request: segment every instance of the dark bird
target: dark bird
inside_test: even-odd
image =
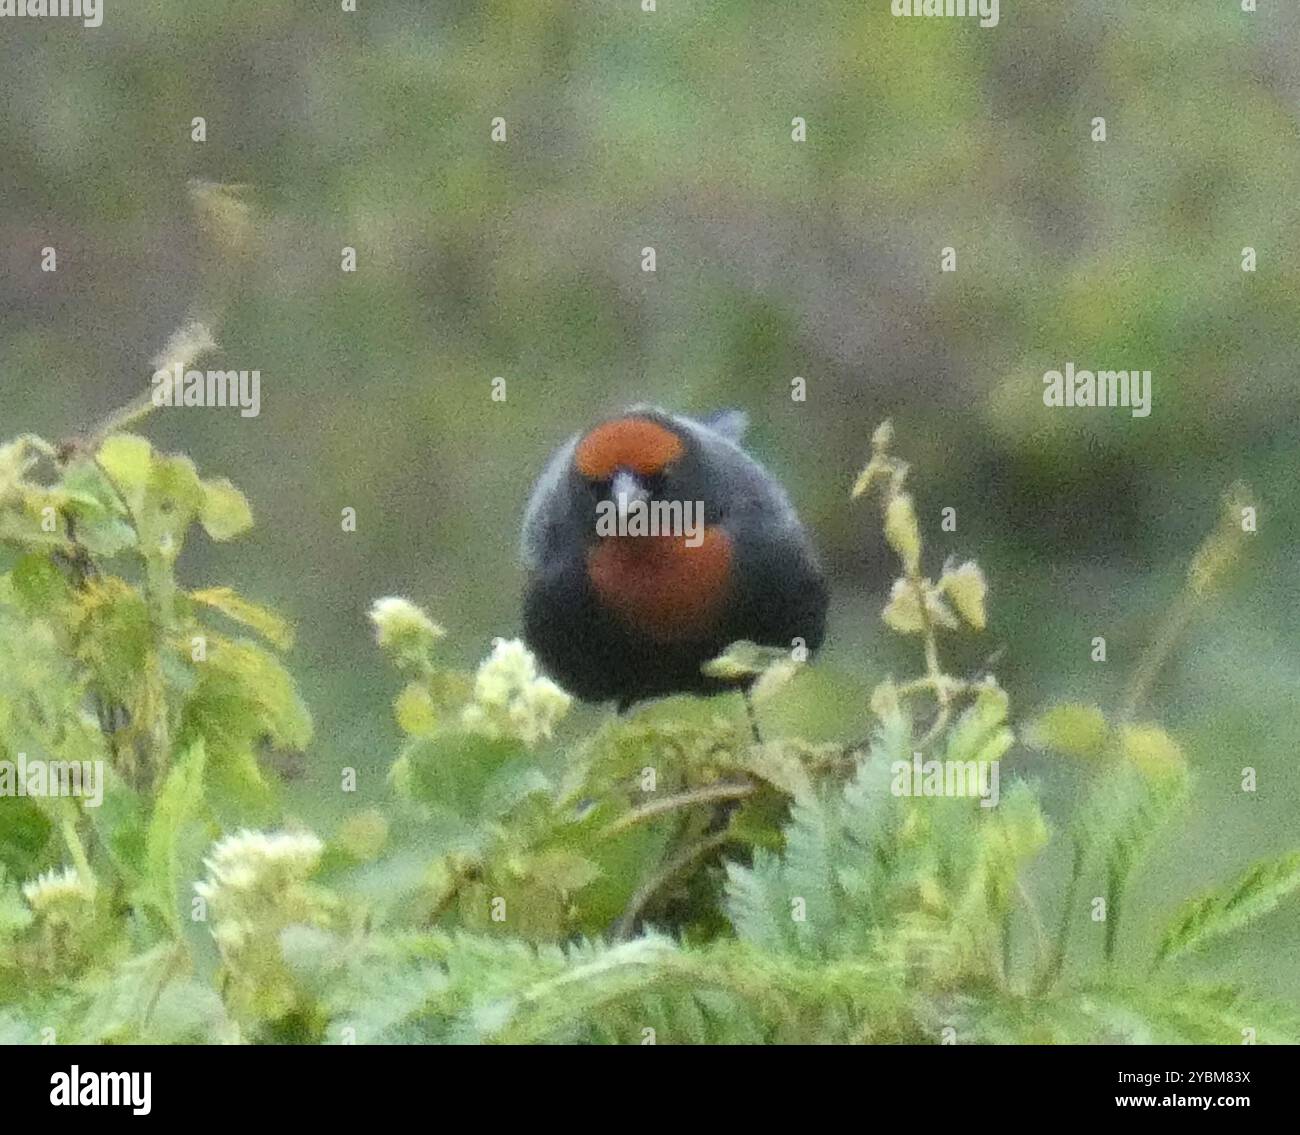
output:
[[[780,484],[738,445],[746,423],[743,413],[728,412],[702,422],[639,405],[570,439],[553,455],[534,488],[523,523],[522,556],[527,575],[524,609],[524,638],[549,674],[573,695],[592,702],[615,700],[621,710],[642,699],[682,692],[710,694],[747,687],[752,678],[730,680],[703,675],[700,667],[737,639],[811,653],[822,643],[828,595],[824,578],[807,535]]]

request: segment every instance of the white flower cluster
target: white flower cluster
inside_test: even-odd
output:
[[[277,891],[293,883],[305,880],[315,869],[324,850],[322,841],[311,832],[258,832],[245,829],[218,842],[204,862],[209,872],[209,881],[194,884],[196,892],[210,901],[221,892]]]
[[[54,868],[22,886],[22,892],[27,902],[35,913],[45,916],[71,915],[81,913],[94,901],[95,891],[93,883],[87,883],[73,866],[59,870]]]
[[[225,950],[236,950],[245,944],[258,927],[290,918],[300,904],[296,892],[317,867],[325,845],[311,832],[260,832],[244,830],[220,840],[204,862],[209,874],[206,880],[195,883],[194,890],[212,908],[214,925],[213,935]]]
[[[569,710],[573,699],[552,681],[538,674],[535,658],[521,641],[497,638],[493,642],[493,653],[482,662],[477,672],[472,701],[462,710],[462,723],[465,728],[494,737],[516,737],[530,747],[551,734],[554,726]]]

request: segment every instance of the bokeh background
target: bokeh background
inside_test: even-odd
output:
[[[339,813],[338,767],[361,769],[361,797],[378,797],[399,740],[387,709],[396,686],[374,647],[364,613],[377,595],[407,594],[447,626],[447,660],[468,667],[519,626],[517,526],[529,486],[553,446],[601,413],[644,399],[692,413],[737,406],[751,414],[751,447],[789,486],[834,579],[831,637],[817,669],[769,710],[769,727],[840,739],[860,735],[871,686],[915,669],[914,653],[877,619],[891,572],[875,513],[846,499],[875,423],[891,416],[912,474],[934,571],[946,555],[976,556],[992,580],[990,630],[954,664],[972,671],[990,654],[1021,718],[1063,697],[1115,707],[1232,481],[1251,485],[1261,527],[1227,591],[1196,618],[1144,707],[1184,744],[1199,781],[1186,827],[1156,858],[1133,919],[1162,918],[1180,897],[1295,843],[1300,832],[1300,615],[1295,604],[1300,301],[1300,8],[1272,0],[1247,15],[1234,0],[1005,0],[996,30],[964,20],[891,19],[888,3],[663,0],[648,14],[637,0],[362,0],[355,15],[330,2],[106,0],[104,25],[10,19],[0,29],[0,433],[65,437],[146,389],[154,355],[199,299],[221,292],[220,350],[203,365],[261,370],[262,416],[217,409],[158,411],[144,432],[244,487],[259,519],[252,535],[227,547],[194,542],[181,568],[190,583],[231,583],[295,616],[301,631],[292,660],[319,727],[297,802],[304,812]],[[1065,365],[1153,371],[1153,413],[1043,408],[1042,373]],[[1294,903],[1265,922],[1249,947],[1207,961],[1282,997],[1300,998],[1300,921]],[[193,178],[243,185],[253,228],[236,272],[219,283],[187,189]],[[1078,779],[1054,757],[1016,750],[1015,769],[1042,780],[1050,810],[1064,816]],[[1058,847],[1039,867],[1046,891],[1060,868]],[[58,273],[38,270],[43,246],[58,248]],[[1092,636],[1107,637],[1108,662],[1089,661]],[[1258,769],[1259,792],[1240,792],[1242,767]],[[957,248],[958,272],[940,273],[942,247]],[[342,247],[358,249],[358,272],[340,272]],[[939,531],[942,507],[957,508],[957,532]],[[341,508],[357,509],[358,532],[341,532]],[[790,401],[792,377],[807,378],[807,402]],[[207,119],[207,142],[190,141],[193,116]],[[807,119],[807,142],[791,142],[792,117]],[[1241,271],[1243,247],[1257,248],[1258,272]],[[489,140],[493,117],[506,118],[507,142]],[[1106,117],[1108,141],[1091,141],[1093,117]],[[640,271],[644,246],[656,248],[657,272]],[[490,399],[495,376],[507,379],[507,401]]]

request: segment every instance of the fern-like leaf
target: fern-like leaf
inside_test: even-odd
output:
[[[1293,852],[1280,858],[1255,864],[1227,890],[1213,892],[1185,903],[1163,937],[1157,955],[1157,963],[1186,954],[1212,939],[1234,932],[1275,908],[1281,900],[1300,887],[1300,852]]]

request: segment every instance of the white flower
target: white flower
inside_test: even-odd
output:
[[[445,635],[445,630],[433,621],[426,612],[413,602],[402,597],[390,596],[375,600],[368,615],[375,626],[377,643],[381,648],[403,656],[418,656],[432,647],[436,640]]]
[[[208,882],[195,884],[196,892],[209,901],[223,892],[227,894],[279,887],[306,879],[316,868],[325,847],[320,839],[310,832],[256,832],[245,829],[218,842],[204,862],[209,871]]]
[[[462,724],[466,729],[494,737],[516,737],[530,747],[551,735],[555,724],[566,714],[573,700],[552,681],[538,674],[535,658],[521,641],[497,638],[493,642],[493,653],[481,663],[476,676],[472,702],[462,710]]]
[[[54,868],[22,886],[24,897],[34,912],[47,915],[61,913],[68,913],[93,903],[95,892],[94,884],[85,882],[74,867],[67,867],[60,870]]]
[[[211,907],[213,936],[227,960],[258,943],[273,939],[287,924],[312,921],[318,909],[306,881],[318,865],[325,845],[311,832],[266,832],[243,830],[219,841],[204,862],[208,872],[207,878],[194,884],[194,892]]]

